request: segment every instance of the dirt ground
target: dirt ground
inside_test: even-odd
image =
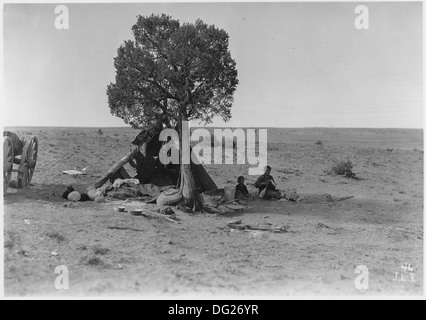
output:
[[[221,215],[179,213],[180,224],[158,219],[151,219],[112,211],[116,203],[79,202],[72,207],[60,196],[69,184],[81,192],[91,185],[132,147],[130,141],[137,132],[131,129],[102,129],[102,135],[94,128],[8,128],[22,137],[38,136],[40,145],[37,165],[31,188],[26,190],[10,188],[4,196],[4,281],[6,296],[25,296],[84,297],[89,296],[157,298],[268,298],[350,296],[358,297],[381,296],[414,296],[423,294],[423,130],[363,129],[268,129],[268,162],[279,187],[294,187],[301,195],[330,194],[334,197],[353,195],[353,199],[326,203],[286,202],[256,199],[243,212]],[[248,165],[211,165],[206,168],[219,187],[235,183],[237,176],[244,175],[250,192],[255,193],[255,176],[248,176]],[[236,218],[253,225],[269,223],[288,227],[288,233],[229,229],[226,222]],[[335,159],[350,159],[359,180],[326,174]],[[69,290],[55,289],[55,267],[66,266],[69,272]],[[355,267],[364,265],[368,268],[369,290],[357,290]],[[77,167],[88,167],[86,176],[69,176],[59,172]],[[412,271],[402,269],[403,264],[410,264]]]

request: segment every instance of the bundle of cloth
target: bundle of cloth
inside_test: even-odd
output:
[[[174,185],[166,186],[159,186],[152,184],[140,184],[138,179],[116,179],[113,184],[107,184],[97,189],[93,189],[87,193],[80,193],[71,186],[70,185],[61,197],[70,201],[90,201],[103,202],[98,200],[106,197],[124,200],[131,198],[137,198],[145,202],[150,203],[156,202],[160,206],[169,206],[178,203],[182,197],[178,189],[176,189]]]
[[[94,197],[102,195],[119,199],[137,198],[149,203],[155,202],[160,206],[173,205],[180,201],[182,197],[174,185],[164,186],[159,186],[150,183],[141,185],[137,179],[116,179],[112,185],[107,186],[103,189],[97,189],[93,195]]]
[[[150,183],[146,184],[139,184],[139,181],[136,179],[116,179],[112,185],[106,187],[103,192],[99,190],[102,195],[106,196],[120,199],[135,198],[139,198],[143,197],[146,202],[154,202],[163,193],[169,195],[177,193],[174,185],[166,186],[158,186]]]
[[[79,201],[83,201],[81,202],[88,201],[94,200],[90,198],[88,194],[84,193],[81,193],[75,190],[74,189],[72,186],[68,186],[66,190],[62,195],[62,199],[63,198],[69,201],[75,201],[73,202]]]

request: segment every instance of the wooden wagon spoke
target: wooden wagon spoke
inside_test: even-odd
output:
[[[27,156],[27,168],[32,169],[34,169],[36,164],[37,158],[38,147],[38,143],[37,138],[33,137],[30,142],[30,145],[29,152]]]
[[[9,170],[12,165],[13,161],[13,147],[12,143],[10,139],[5,139],[4,144],[4,154],[3,152],[4,158],[4,170],[5,172]]]
[[[18,172],[18,187],[23,188],[28,188],[32,179],[35,169],[36,161],[37,159],[38,141],[36,137],[33,137],[30,141],[26,143],[24,147]]]
[[[23,147],[22,146],[25,140],[21,140],[17,135],[11,132],[6,131],[3,133],[4,137],[4,152],[3,161],[4,191],[6,191],[11,180],[13,172],[18,172],[18,188],[25,188],[29,187],[35,170],[38,152],[38,141],[37,137],[32,137],[30,141],[25,143]],[[18,169],[14,168],[14,164],[19,165]]]
[[[13,140],[9,137],[4,137],[4,151],[3,155],[4,159],[3,167],[4,183],[4,191],[5,193],[8,188],[9,184],[11,180],[13,166],[14,156]]]

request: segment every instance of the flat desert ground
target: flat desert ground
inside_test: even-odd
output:
[[[423,293],[423,130],[395,129],[340,129],[336,128],[268,129],[268,162],[272,167],[272,173],[280,188],[294,188],[302,195],[329,194],[334,197],[355,196],[345,201],[316,203],[279,201],[255,199],[245,211],[219,215],[178,213],[180,224],[115,212],[111,203],[80,202],[71,207],[61,196],[68,184],[83,192],[132,148],[131,141],[138,131],[128,128],[102,128],[103,134],[99,136],[97,128],[20,128],[7,128],[22,137],[38,136],[39,142],[38,160],[31,187],[25,190],[9,188],[4,197],[4,284],[6,296],[43,297],[135,297],[151,299],[176,298],[270,298],[275,299],[304,296],[325,297],[417,296]],[[244,175],[250,193],[257,194],[253,185],[257,177],[248,175],[248,165],[210,165],[205,167],[219,187],[235,183],[237,176]],[[226,224],[233,219],[239,219],[247,225],[267,224],[287,226],[287,233],[230,229]],[[335,159],[351,159],[357,179],[327,174]],[[360,290],[354,286],[358,275],[354,270],[361,265],[368,267],[368,289]],[[59,290],[54,287],[59,275],[58,266],[67,266],[69,278],[69,290]],[[88,167],[85,176],[68,176],[60,171]]]

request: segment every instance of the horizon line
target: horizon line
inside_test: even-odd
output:
[[[277,129],[390,129],[413,130],[423,130],[423,127],[345,127],[327,126],[299,127],[294,127],[262,126],[204,126],[201,125],[197,126],[191,126],[191,128],[224,128],[222,129],[231,128],[254,128]],[[16,126],[12,125],[8,125],[6,126],[2,126],[2,128],[76,128],[84,128],[91,129],[89,128],[98,129],[115,129],[113,128],[122,129],[127,129],[142,130],[144,129],[139,129],[128,126],[26,126],[20,125]]]

